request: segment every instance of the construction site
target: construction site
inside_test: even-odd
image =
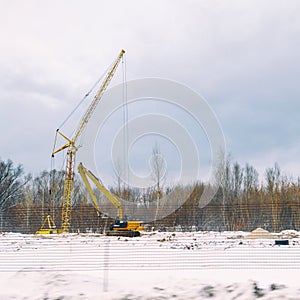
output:
[[[77,124],[75,128],[68,129],[74,134],[65,134],[60,129],[56,129],[51,159],[51,171],[46,170],[36,177],[19,185],[19,189],[11,192],[7,189],[5,196],[9,199],[17,199],[15,204],[2,211],[1,216],[1,231],[44,234],[79,233],[98,233],[117,236],[134,237],[140,236],[141,232],[154,230],[167,231],[215,230],[219,231],[232,230],[251,231],[259,227],[274,232],[287,229],[300,230],[299,210],[300,206],[300,192],[299,183],[286,181],[277,164],[273,167],[266,170],[267,184],[258,184],[258,172],[249,163],[244,167],[237,162],[233,164],[229,162],[225,165],[224,175],[219,178],[219,185],[208,202],[201,206],[201,198],[210,185],[199,180],[189,184],[166,185],[164,179],[166,172],[163,155],[157,144],[150,153],[152,161],[152,174],[148,181],[149,185],[143,188],[132,187],[117,173],[108,175],[116,178],[116,186],[105,186],[99,175],[90,170],[97,158],[91,147],[94,142],[94,138],[82,143],[82,138],[91,118],[97,116],[93,121],[98,126],[101,122],[99,111],[95,114],[98,104],[102,102],[101,112],[105,118],[105,107],[109,107],[109,100],[117,98],[111,93],[105,99],[105,93],[120,64],[122,64],[123,80],[121,87],[122,93],[119,93],[122,116],[128,115],[128,104],[124,99],[128,96],[123,92],[128,84],[124,78],[124,57],[125,51],[121,50],[116,59],[88,93],[83,98],[76,107],[79,117],[71,124]],[[126,158],[128,151],[128,141],[124,138],[128,135],[127,118],[121,118],[120,127],[123,134],[119,151],[124,159],[122,164],[128,164]],[[62,169],[57,170],[53,161],[58,154],[62,154]],[[12,163],[7,162],[7,174],[14,173]],[[78,160],[78,152],[87,151],[83,161]],[[70,118],[75,110],[67,116],[63,126]],[[6,177],[7,182],[20,179]],[[82,102],[86,107],[82,110]],[[159,81],[153,81],[156,85]]]
[[[0,300],[51,300],[104,299],[108,300],[199,299],[233,300],[278,299],[299,299],[300,237],[299,87],[300,3],[295,0],[281,1],[266,0],[236,1],[147,1],[27,1],[2,1],[0,16],[1,47],[0,64],[0,126],[1,130],[0,176]]]
[[[54,168],[33,180],[34,186],[28,181],[24,186],[21,201],[1,213],[0,254],[0,277],[2,284],[0,299],[168,299],[172,298],[181,299],[211,298],[218,299],[254,299],[261,297],[268,299],[295,299],[299,294],[298,282],[288,278],[297,278],[294,273],[300,268],[299,251],[300,247],[299,220],[299,183],[292,185],[281,180],[279,165],[267,170],[268,182],[266,186],[257,184],[255,169],[248,165],[244,171],[238,163],[225,165],[225,175],[209,201],[203,205],[201,196],[213,188],[200,181],[190,185],[164,186],[162,176],[158,175],[150,187],[141,190],[120,184],[117,188],[106,187],[100,178],[81,161],[77,162],[78,153],[85,145],[78,142],[89,122],[110,83],[125,53],[122,49],[117,58],[109,69],[90,103],[82,114],[79,124],[70,136],[57,129],[55,135],[52,159],[59,153],[64,152],[64,170],[58,171]],[[164,174],[161,152],[157,146],[153,152],[154,161],[160,166],[157,173]],[[13,164],[7,161],[7,175],[13,168]]]

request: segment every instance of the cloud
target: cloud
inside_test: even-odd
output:
[[[297,176],[297,170],[291,167],[298,161],[298,134],[300,127],[297,117],[299,109],[299,69],[300,24],[299,15],[300,3],[296,1],[164,1],[158,4],[152,1],[112,1],[45,1],[29,0],[25,2],[5,1],[0,12],[0,31],[2,43],[0,51],[0,91],[1,159],[10,158],[25,165],[27,170],[36,172],[48,167],[48,156],[51,151],[54,131],[114,59],[122,47],[126,50],[127,79],[150,77],[168,78],[184,83],[204,96],[215,111],[223,128],[228,148],[236,158],[264,165],[262,157],[271,153],[274,161],[279,161],[293,169],[293,173]],[[295,149],[285,156],[284,148]],[[68,127],[75,126],[76,120]],[[121,80],[120,73],[116,79]]]

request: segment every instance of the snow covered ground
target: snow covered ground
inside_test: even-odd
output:
[[[0,299],[173,299],[300,299],[300,232],[285,231],[265,239],[248,239],[249,232],[167,232],[148,232],[137,238],[122,238],[93,234],[75,234],[42,236],[7,233],[0,234]],[[290,245],[275,245],[275,239],[288,239]]]

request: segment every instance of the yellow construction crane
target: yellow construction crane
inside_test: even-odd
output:
[[[80,121],[79,125],[72,138],[69,138],[65,135],[57,128],[56,135],[58,134],[66,140],[66,144],[57,149],[52,152],[52,156],[61,151],[67,148],[66,170],[64,182],[63,196],[62,203],[62,224],[61,229],[58,230],[58,233],[69,232],[70,224],[72,198],[72,194],[74,182],[74,174],[75,158],[78,147],[76,143],[79,137],[82,133],[94,111],[100,100],[103,94],[110,82],[125,52],[126,51],[122,50],[121,51],[112,67],[106,76],[102,84],[90,105]]]
[[[98,203],[97,199],[90,184],[89,179],[93,182],[98,189],[105,195],[118,210],[119,216],[115,219],[115,224],[111,224],[110,229],[106,234],[112,236],[124,236],[131,237],[140,236],[140,232],[144,230],[141,224],[143,222],[136,220],[128,220],[124,219],[123,212],[123,208],[121,202],[107,190],[95,175],[91,171],[87,169],[80,163],[78,166],[78,171],[87,189],[96,208],[98,213],[101,214],[101,210]]]

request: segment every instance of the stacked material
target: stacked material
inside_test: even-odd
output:
[[[275,238],[270,232],[261,228],[256,228],[258,229],[253,230],[250,234],[246,236],[246,238],[251,239],[270,239]]]

